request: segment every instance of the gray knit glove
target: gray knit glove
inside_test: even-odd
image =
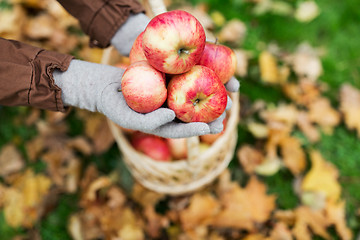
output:
[[[88,62],[79,60],[72,60],[67,71],[54,70],[53,75],[56,85],[62,89],[62,99],[65,105],[86,109],[90,111],[102,113],[115,123],[122,127],[136,130],[168,138],[181,138],[219,132],[222,128],[222,122],[218,123],[214,122],[209,124],[197,122],[191,123],[180,123],[175,121],[175,113],[171,110],[167,108],[160,108],[152,112],[146,114],[138,113],[128,107],[122,93],[118,91],[121,87],[121,80],[124,70],[116,67]]]

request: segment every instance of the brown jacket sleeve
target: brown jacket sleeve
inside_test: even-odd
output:
[[[61,90],[54,83],[52,72],[56,67],[65,72],[73,58],[72,56],[42,49],[37,47],[31,46],[17,41],[0,38],[0,105],[13,106],[31,106],[56,111],[66,111],[61,99]]]
[[[120,27],[124,23],[131,13],[135,14],[137,13],[144,12],[144,9],[138,0],[58,0],[59,3],[72,15],[79,20],[82,29],[90,38],[90,46],[94,46],[102,48],[109,46],[111,38]]]

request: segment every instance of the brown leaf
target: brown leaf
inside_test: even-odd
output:
[[[229,21],[225,24],[221,30],[218,35],[218,38],[220,42],[230,42],[236,44],[237,44],[241,43],[246,35],[247,29],[245,24],[241,21],[237,19],[234,19]]]
[[[337,203],[333,202],[329,202],[327,206],[326,207],[326,212],[327,218],[329,223],[335,225],[335,228],[340,237],[344,240],[348,240],[353,239],[353,235],[351,229],[347,226],[345,212],[345,201],[340,201]]]
[[[10,174],[20,171],[24,166],[24,160],[22,156],[18,150],[17,150],[16,146],[10,143],[8,144],[3,146],[0,150],[0,176],[4,177]]]
[[[340,91],[340,110],[343,114],[345,123],[348,129],[355,130],[357,133],[358,137],[360,137],[360,120],[359,122],[360,116],[360,91],[354,87],[349,84],[346,84],[346,83],[341,86]]]
[[[315,100],[321,95],[322,89],[321,85],[319,85],[319,83],[306,79],[301,79],[296,83],[292,82],[288,82],[282,85],[282,89],[286,96],[297,103],[297,104],[306,106]]]
[[[150,206],[155,206],[159,201],[165,197],[165,195],[147,189],[140,184],[136,182],[133,186],[131,196],[135,201],[143,206],[152,205]]]
[[[239,228],[251,231],[255,229],[255,224],[262,223],[268,220],[271,212],[275,209],[275,195],[266,195],[266,186],[253,175],[244,189],[236,184],[228,191],[219,196],[221,204],[223,208],[213,221],[213,225],[219,227]]]
[[[162,216],[155,211],[155,206],[151,206],[149,205],[147,206],[146,206],[143,213],[145,218],[146,218],[146,224],[145,229],[147,233],[152,239],[156,239],[160,237],[162,229],[163,229],[169,226],[169,222],[167,218],[163,216]]]
[[[26,142],[25,145],[27,155],[30,161],[34,162],[40,155],[44,150],[45,148],[45,142],[46,140],[41,136],[37,136],[31,140]]]
[[[258,165],[260,165],[264,160],[264,156],[262,152],[247,144],[241,146],[239,150],[237,152],[237,156],[240,163],[246,173],[250,174],[254,173],[254,171]]]
[[[297,122],[297,124],[301,131],[303,132],[310,142],[316,142],[320,140],[320,134],[318,131],[318,130],[315,125],[311,123],[308,113],[304,111],[299,111]]]
[[[293,68],[294,72],[301,78],[306,78],[313,81],[316,81],[322,74],[323,73],[322,64],[320,60],[318,52],[308,44],[300,44],[296,52],[292,57],[292,61],[291,61]]]
[[[311,240],[312,238],[312,234],[309,229],[310,229],[316,234],[320,236],[325,239],[331,239],[329,234],[327,233],[327,229],[328,225],[327,220],[322,211],[318,210],[312,210],[311,208],[304,206],[299,206],[295,211],[296,217],[296,221],[292,231],[296,239]]]
[[[56,26],[56,24],[55,19],[50,16],[50,15],[44,13],[39,15],[38,15],[31,18],[28,18],[26,22],[24,27],[24,31],[26,36],[32,39],[47,39],[51,37],[54,31],[54,26]]]
[[[285,165],[294,175],[298,175],[302,173],[305,169],[306,165],[306,158],[305,153],[302,148],[300,140],[298,138],[292,137],[288,136],[290,137],[285,138],[280,141],[281,153],[283,161]]]
[[[80,137],[76,137],[67,141],[67,146],[74,149],[79,151],[85,155],[90,155],[92,152],[92,147],[90,143],[88,141],[84,136],[78,136]]]
[[[237,65],[236,66],[235,75],[242,77],[243,77],[247,76],[248,70],[248,63],[249,55],[245,50],[239,49],[233,49],[234,53],[235,53]]]
[[[340,122],[340,116],[339,112],[332,108],[329,98],[321,97],[313,101],[308,105],[309,109],[309,120],[321,126],[326,133],[331,134],[333,130],[333,128],[339,124]]]
[[[100,154],[108,150],[113,144],[115,140],[109,127],[106,120],[105,116],[104,116],[100,114],[90,114],[88,118],[85,119],[85,132],[88,137],[92,140],[93,145],[94,153],[99,154]]]
[[[271,231],[269,238],[266,238],[266,240],[291,240],[293,239],[292,234],[290,230],[287,225],[283,222],[277,222]]]
[[[180,219],[182,226],[185,231],[190,230],[198,226],[204,225],[206,226],[210,224],[213,220],[216,215],[219,211],[220,206],[217,199],[209,193],[201,194],[203,193],[196,193],[191,197],[189,206],[185,209],[180,212]]]

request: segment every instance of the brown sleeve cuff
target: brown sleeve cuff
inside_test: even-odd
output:
[[[71,0],[58,0],[63,7],[72,15],[79,20],[82,29],[90,38],[90,46],[104,48],[109,46],[111,39],[115,33],[131,14],[138,14],[136,13],[146,12],[138,0],[78,0],[77,1]]]
[[[46,50],[13,40],[0,39],[0,47],[2,50],[2,56],[0,56],[0,105],[15,106],[30,106],[55,111],[66,111],[61,98],[61,89],[55,85],[52,73],[56,67],[63,71],[67,70],[71,60],[75,57],[68,55]]]
[[[58,111],[65,112],[66,108],[62,102],[61,93],[61,89],[57,86],[55,84],[52,73],[56,68],[62,71],[67,71],[70,61],[75,58],[72,56],[51,51],[40,50],[33,60],[28,63],[32,66],[33,72],[28,95],[28,103],[32,106],[54,111]]]

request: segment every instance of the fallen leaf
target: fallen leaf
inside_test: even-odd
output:
[[[297,175],[301,174],[305,169],[306,165],[306,158],[305,153],[298,138],[292,137],[288,136],[290,137],[283,138],[280,142],[280,148],[282,159],[284,163],[284,165],[293,173],[291,174]]]
[[[277,222],[273,228],[271,229],[270,236],[265,240],[293,240],[293,237],[291,231],[288,227],[284,222]]]
[[[308,114],[306,111],[299,111],[298,115],[297,124],[300,130],[302,131],[309,141],[313,143],[319,141],[320,139],[320,134],[318,130],[314,124],[310,121]]]
[[[4,177],[10,174],[20,171],[24,166],[25,165],[24,160],[20,152],[16,147],[16,146],[10,143],[8,144],[3,146],[0,150],[0,176]]]
[[[50,187],[52,183],[49,178],[44,175],[40,174],[35,174],[31,169],[27,169],[24,173],[20,174],[10,181],[11,187],[6,189],[5,195],[4,206],[5,219],[10,226],[17,227],[22,226],[27,228],[32,227],[43,213],[43,207],[42,203],[46,197],[49,192]]]
[[[327,240],[332,238],[330,236],[327,232],[327,228],[329,225],[325,216],[322,211],[318,210],[313,210],[310,208],[305,206],[301,206],[295,209],[296,221],[292,231],[296,239],[308,240],[312,240],[312,233],[310,229],[316,234]]]
[[[344,121],[348,129],[353,130],[357,132],[358,137],[360,137],[360,120],[359,122],[360,116],[360,91],[354,87],[349,84],[346,83],[341,86],[340,91],[340,110],[342,113],[344,117]]]
[[[223,43],[227,42],[236,44],[240,44],[243,40],[246,35],[247,29],[245,23],[237,19],[232,19],[225,24],[220,31],[218,35],[218,40]]]
[[[267,176],[272,176],[278,172],[282,166],[283,165],[281,159],[276,156],[270,155],[265,157],[264,161],[260,164],[256,166],[255,171],[258,175]]]
[[[322,157],[321,153],[313,149],[310,153],[311,167],[310,171],[305,175],[302,183],[301,188],[303,192],[309,191],[320,192],[324,193],[328,201],[332,202],[336,202],[339,198],[341,193],[341,187],[338,181],[338,177],[339,175],[338,171],[332,163],[328,162]]]
[[[212,225],[219,227],[237,228],[252,231],[255,229],[257,224],[263,223],[269,219],[271,213],[275,208],[275,195],[266,195],[266,186],[253,175],[250,179],[245,188],[241,188],[238,184],[234,184],[230,190],[224,192],[219,196],[220,202],[223,208],[213,221]]]
[[[309,110],[308,114],[309,120],[317,124],[322,128],[325,133],[330,134],[333,132],[333,128],[339,124],[340,122],[340,113],[333,108],[332,107],[329,99],[324,97],[320,97],[313,101],[308,105]]]
[[[266,138],[269,134],[269,130],[267,125],[265,124],[253,121],[250,121],[247,125],[248,130],[252,133],[253,136],[259,139],[264,138]]]
[[[247,76],[248,70],[248,63],[249,55],[245,50],[239,49],[233,49],[234,52],[236,57],[236,62],[237,62],[236,66],[235,75],[242,77],[243,77]]]
[[[261,78],[264,82],[274,84],[279,83],[279,76],[280,76],[278,67],[277,60],[273,54],[267,51],[262,51],[259,57],[259,63]]]
[[[198,226],[203,226],[201,225],[207,226],[213,221],[220,209],[219,203],[217,199],[209,193],[204,194],[200,193],[196,193],[191,197],[189,206],[183,210],[179,213],[180,219],[182,226],[185,231],[190,230]]]
[[[322,75],[323,71],[321,60],[320,61],[319,55],[316,50],[312,48],[309,44],[304,43],[304,44],[299,45],[295,53],[292,57],[291,63],[294,71],[299,78],[303,78],[308,79],[312,81],[315,81]]]
[[[242,146],[241,146],[237,152],[237,155],[239,162],[246,173],[250,174],[254,173],[255,170],[257,166],[258,166],[263,162],[265,158],[261,151],[258,150],[251,146],[251,145],[246,144]]]
[[[353,239],[353,237],[352,230],[347,226],[345,212],[345,202],[346,201],[342,200],[336,203],[334,202],[329,202],[327,206],[326,207],[326,213],[327,219],[329,223],[335,225],[335,228],[340,237],[344,240],[348,240]]]
[[[296,20],[297,20],[300,22],[309,22],[316,18],[320,13],[319,7],[318,6],[315,1],[311,1],[313,0],[309,1],[300,2],[296,9],[294,16]]]
[[[55,19],[50,16],[50,15],[44,13],[39,15],[38,15],[31,18],[28,18],[25,24],[24,28],[24,32],[26,36],[32,39],[49,39],[52,35],[55,29],[56,24]]]
[[[318,98],[320,97],[322,91],[323,91],[321,86],[316,82],[312,81],[308,79],[301,78],[298,82],[294,83],[295,82],[288,82],[282,85],[282,89],[286,96],[288,97],[295,102],[300,105],[307,106]]]

